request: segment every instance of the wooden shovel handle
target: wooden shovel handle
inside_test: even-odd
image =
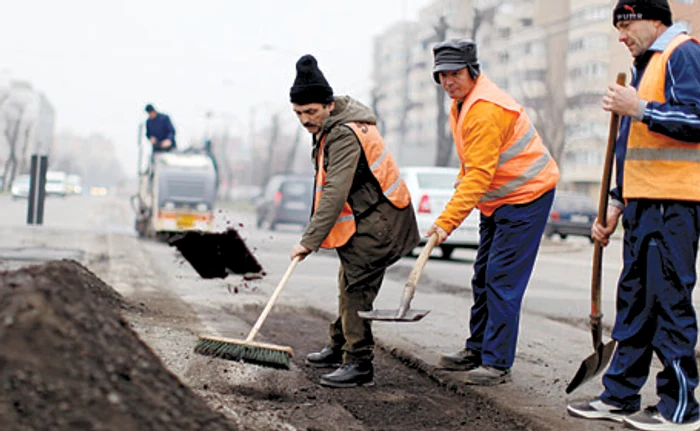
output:
[[[296,266],[302,259],[297,255],[292,261],[280,282],[270,298],[263,311],[257,320],[245,341],[249,342],[253,340],[259,331],[262,325],[266,319],[276,301],[292,274]]]
[[[610,188],[613,167],[615,154],[615,147],[617,139],[619,126],[619,115],[613,112],[610,119],[609,131],[603,173],[601,184],[598,211],[598,220],[605,228],[607,221],[607,217],[608,195]],[[600,319],[602,315],[601,304],[601,289],[602,267],[603,248],[601,244],[597,242],[594,245],[591,290],[591,319]],[[618,85],[625,85],[626,79],[626,73],[618,73],[616,81]]]
[[[400,318],[403,317],[410,307],[410,304],[414,296],[417,284],[422,274],[425,265],[429,258],[432,251],[436,244],[438,239],[438,233],[433,233],[426,244],[418,257],[416,262],[405,284],[398,314],[396,315]]]

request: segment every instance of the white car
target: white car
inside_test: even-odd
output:
[[[46,175],[46,181],[45,190],[46,196],[56,196],[65,197],[68,191],[67,176],[65,172],[57,171],[48,171]]]
[[[401,173],[410,191],[413,207],[415,211],[419,230],[422,236],[421,245],[425,244],[427,240],[423,236],[444,209],[454,192],[454,185],[459,172],[458,168],[438,167],[406,167],[401,169]],[[439,246],[442,251],[442,257],[446,259],[450,258],[455,248],[462,248],[477,249],[479,245],[479,226],[480,212],[475,208],[459,227]]]
[[[11,190],[12,198],[15,199],[27,198],[29,196],[30,186],[30,179],[29,175],[21,175],[13,180]]]

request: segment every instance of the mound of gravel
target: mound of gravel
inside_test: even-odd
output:
[[[0,427],[3,431],[32,430],[73,431],[77,430],[220,431],[237,429],[221,415],[214,412],[194,393],[165,368],[157,356],[143,343],[118,312],[126,303],[119,294],[75,261],[60,261],[9,272],[0,272]]]

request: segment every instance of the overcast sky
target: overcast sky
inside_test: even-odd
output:
[[[255,121],[259,126],[268,121],[271,112],[282,111],[282,122],[295,122],[288,103],[288,92],[295,75],[295,61],[303,54],[312,53],[337,94],[352,94],[366,102],[371,86],[372,38],[401,19],[416,19],[418,11],[431,0],[248,0],[8,0],[3,3],[0,26],[0,71],[14,78],[29,81],[51,101],[57,112],[57,132],[69,129],[83,136],[96,131],[110,137],[120,150],[118,156],[128,174],[134,171],[137,127],[145,118],[143,108],[148,101],[173,118],[180,144],[187,144],[190,137],[202,137],[205,127],[204,114],[210,110],[223,115],[247,137],[251,105],[257,108]]]

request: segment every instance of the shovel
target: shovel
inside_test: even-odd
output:
[[[438,238],[438,234],[434,233],[430,237],[428,242],[424,247],[417,260],[404,286],[404,290],[398,310],[384,310],[362,311],[358,312],[359,316],[364,319],[371,320],[399,322],[415,322],[420,320],[428,314],[431,310],[414,310],[410,308],[410,305],[416,290],[416,286],[422,274],[423,269]]]
[[[613,339],[604,345],[602,338],[601,282],[603,247],[600,243],[596,242],[594,246],[591,289],[591,307],[590,324],[594,353],[585,359],[572,380],[566,388],[566,393],[569,394],[594,377],[607,367],[615,348],[615,343]],[[615,144],[618,134],[619,114],[611,113],[609,133],[603,175],[601,185],[598,212],[598,219],[602,225],[606,226],[608,194],[610,187],[615,149]],[[617,85],[625,85],[626,75],[622,73],[618,73],[617,78]]]

